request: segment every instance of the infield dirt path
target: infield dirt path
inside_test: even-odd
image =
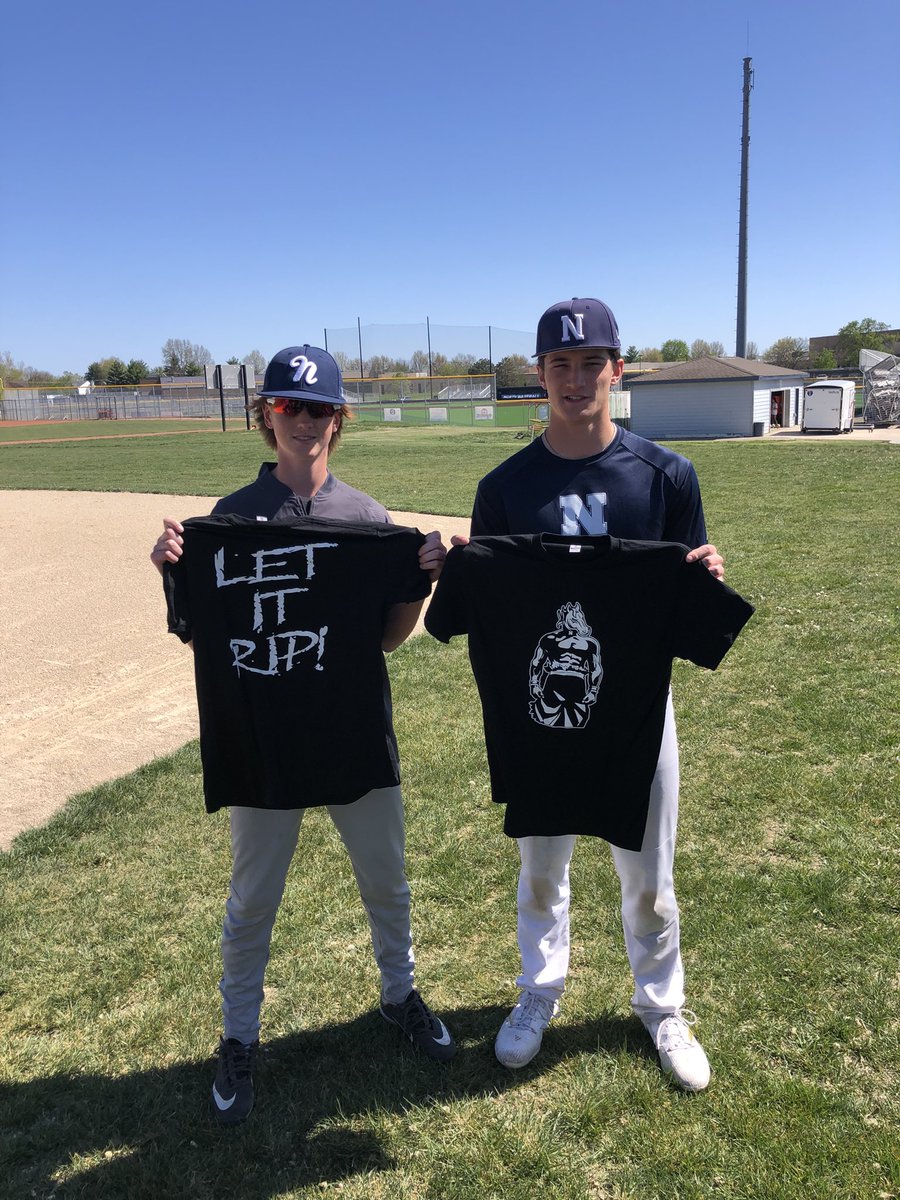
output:
[[[0,586],[5,639],[0,686],[0,849],[7,849],[18,832],[44,823],[74,794],[121,775],[181,746],[198,734],[191,654],[167,633],[161,580],[148,558],[165,514],[182,518],[209,513],[215,499],[136,494],[28,491],[0,493],[0,549],[4,566]],[[441,531],[446,545],[453,533],[468,533],[469,520],[393,512],[396,523]]]

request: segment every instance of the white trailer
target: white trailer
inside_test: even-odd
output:
[[[804,391],[803,414],[801,424],[801,432],[826,430],[835,433],[852,431],[854,422],[856,384],[851,380],[827,379],[806,385]]]

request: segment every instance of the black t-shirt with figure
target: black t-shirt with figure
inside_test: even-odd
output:
[[[399,763],[391,716],[390,690],[381,644],[386,612],[392,604],[420,600],[430,592],[430,581],[417,562],[424,536],[416,530],[386,524],[307,518],[264,522],[238,516],[211,516],[184,521],[184,556],[163,569],[170,630],[186,642],[193,641],[206,807],[209,812],[228,805],[281,809],[352,803],[370,790],[399,783]]]
[[[687,548],[682,544],[623,540],[611,537],[569,537],[547,533],[478,537],[450,551],[425,619],[426,629],[442,641],[467,632],[471,663],[481,698],[493,799],[506,805],[504,829],[509,836],[590,834],[632,851],[641,849],[652,781],[658,762],[673,656],[714,669],[754,610],[741,596],[713,577],[702,562],[685,563]]]

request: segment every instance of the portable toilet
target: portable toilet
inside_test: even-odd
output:
[[[856,384],[852,380],[826,379],[805,386],[801,432],[816,431],[827,431],[836,433],[852,431],[854,422]]]

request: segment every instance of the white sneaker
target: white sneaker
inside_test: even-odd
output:
[[[528,1064],[540,1050],[544,1030],[559,1010],[558,1001],[552,997],[525,989],[521,993],[518,1003],[501,1026],[495,1041],[495,1054],[501,1064],[511,1069],[518,1069]]]
[[[688,1009],[647,1022],[647,1028],[658,1052],[662,1070],[671,1076],[675,1084],[681,1089],[692,1092],[703,1091],[710,1083],[711,1070],[706,1054],[690,1028],[696,1021],[696,1015]]]

